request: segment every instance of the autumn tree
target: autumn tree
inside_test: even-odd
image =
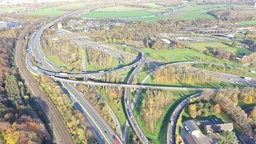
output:
[[[8,77],[7,75],[7,78],[5,82],[5,87],[7,94],[9,100],[12,101],[16,100],[20,98],[20,92],[16,79],[13,75],[9,75]]]
[[[140,115],[146,126],[150,131],[152,133],[156,132],[155,131],[156,124],[158,123],[163,114],[163,110],[171,103],[173,99],[173,95],[172,92],[168,91],[156,90],[147,89],[146,92],[146,97],[142,100],[141,111]]]
[[[216,114],[220,114],[221,112],[221,108],[219,104],[215,104],[214,107],[214,113]]]
[[[217,93],[214,99],[213,99],[215,103],[219,104],[222,110],[233,119],[233,121],[239,125],[243,131],[245,131],[248,135],[252,135],[252,131],[251,122],[252,122],[251,120],[243,110],[232,101],[229,97],[225,96],[225,94],[229,92],[227,92],[223,90]]]
[[[256,108],[252,108],[254,109],[250,112],[249,117],[252,119],[255,124],[256,124]]]
[[[196,104],[190,104],[188,108],[188,112],[189,112],[191,118],[193,118],[193,119],[197,117],[197,108]]]
[[[159,50],[161,48],[162,44],[161,40],[159,40],[155,42],[154,43],[152,46],[153,49],[155,50]]]

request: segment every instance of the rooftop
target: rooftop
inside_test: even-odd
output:
[[[219,124],[205,125],[204,127],[207,132],[207,133],[214,132],[228,131],[232,131],[233,129],[233,123],[222,123],[224,124]]]

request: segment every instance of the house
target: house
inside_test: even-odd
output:
[[[208,133],[217,133],[225,131],[232,131],[233,129],[233,123],[224,123],[222,124],[215,124],[205,125],[204,128],[207,132]]]
[[[199,128],[194,120],[190,120],[183,122],[184,130],[181,131],[181,135],[183,140],[185,143],[186,144],[211,144],[212,142],[212,140],[201,132]]]

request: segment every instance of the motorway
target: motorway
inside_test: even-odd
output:
[[[104,141],[99,141],[99,143],[114,143],[113,137],[115,136],[121,144],[121,141],[119,137],[115,135],[115,133],[97,112],[94,108],[84,97],[81,93],[76,90],[73,86],[66,82],[62,82],[63,87],[66,88],[72,98],[71,99],[78,103],[86,115],[86,117],[91,123],[94,127],[92,128],[95,130],[103,137]],[[44,55],[41,49],[40,40],[41,37],[44,30],[45,29],[50,27],[57,21],[62,19],[62,17],[61,17],[38,30],[32,35],[30,39],[26,57],[26,61],[27,67],[31,72],[32,74],[36,75],[41,74],[40,68],[46,71],[56,72],[52,65],[50,64]],[[39,68],[32,64],[30,57],[31,57],[31,52],[33,56],[37,58],[36,60],[39,64],[41,67]],[[63,18],[67,17],[67,15],[64,15]],[[75,14],[77,13],[72,13]],[[70,15],[69,13],[68,16]]]
[[[64,88],[66,88],[69,93],[72,100],[80,106],[83,112],[95,131],[100,134],[99,143],[113,143],[113,136],[115,136],[121,144],[121,140],[97,112],[91,104],[86,100],[82,94],[73,87],[70,83],[78,84],[77,83],[95,86],[106,86],[121,87],[125,87],[124,100],[124,105],[127,118],[132,128],[142,143],[148,143],[148,140],[139,127],[132,113],[134,108],[135,104],[130,104],[130,88],[134,88],[143,89],[147,88],[152,89],[180,90],[206,90],[211,88],[196,88],[176,87],[152,85],[137,85],[131,84],[133,80],[137,73],[144,64],[146,62],[144,53],[135,48],[134,50],[138,51],[138,55],[136,59],[131,64],[121,67],[113,68],[108,70],[96,72],[85,72],[86,68],[84,66],[84,72],[76,73],[61,73],[57,72],[44,55],[41,48],[40,41],[42,34],[45,29],[51,27],[55,23],[67,17],[78,13],[74,12],[75,13],[68,14],[55,20],[33,33],[30,39],[27,51],[26,58],[26,65],[28,69],[31,73],[35,75],[44,74],[56,80],[61,82]],[[95,77],[102,76],[109,73],[129,69],[133,69],[133,70],[128,79],[127,84],[108,83],[88,81],[82,81],[66,79],[71,77],[75,78],[80,77]],[[227,78],[227,81],[247,85],[254,85],[256,81],[251,81],[249,82],[240,78],[239,76],[229,75],[225,75],[216,73],[216,77],[223,81],[223,79]],[[169,143],[172,143],[172,130],[169,134],[169,128],[168,126]],[[172,65],[185,64],[194,64],[198,62],[182,62]],[[31,57],[34,57],[36,61],[39,66],[34,65],[31,61]],[[185,101],[176,108],[182,108],[186,101]],[[176,116],[170,119],[175,120]],[[116,56],[120,56],[120,54],[116,54]],[[87,40],[88,44],[91,43]],[[96,45],[93,43],[93,47]]]
[[[126,86],[124,93],[124,103],[125,111],[127,116],[128,122],[129,122],[131,127],[135,133],[142,143],[146,144],[148,143],[148,139],[146,137],[143,133],[138,124],[137,123],[136,119],[134,118],[132,109],[130,103],[130,88],[127,88]],[[139,70],[141,69],[145,62],[145,56],[143,53],[142,58],[142,60],[140,64],[135,68],[134,69],[130,75],[127,81],[128,84],[131,84]]]
[[[91,86],[94,91],[97,95],[97,96],[101,98],[107,107],[108,107],[109,111],[114,123],[115,123],[116,130],[118,135],[122,138],[122,132],[121,128],[120,123],[117,118],[116,116],[108,104],[100,94],[94,85],[92,86]],[[82,58],[83,59],[82,61],[82,65],[84,73],[86,71],[87,71],[86,67],[86,63],[87,57],[86,59],[87,53],[86,55],[85,48],[82,46],[79,47],[82,49],[82,56],[83,54]]]

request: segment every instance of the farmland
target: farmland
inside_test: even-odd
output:
[[[68,13],[69,11],[81,8],[85,6],[85,4],[81,3],[76,3],[72,4],[65,4],[57,6],[46,8],[38,9],[31,11],[26,12],[25,14],[34,15],[43,15],[54,16],[58,16]]]

